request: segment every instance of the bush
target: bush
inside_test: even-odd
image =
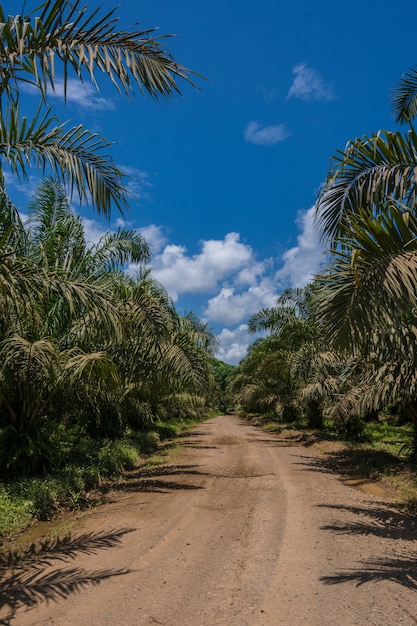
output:
[[[349,441],[362,443],[369,442],[373,439],[367,431],[367,426],[364,420],[358,416],[353,416],[345,420],[341,421],[336,424],[336,430],[339,436]]]
[[[97,461],[103,476],[107,478],[111,478],[125,469],[132,469],[135,465],[138,459],[138,452],[135,447],[123,440],[118,440],[112,441],[110,440],[103,445],[98,454]]]
[[[26,528],[30,523],[33,516],[33,509],[32,502],[21,498],[13,497],[8,493],[4,487],[0,486],[0,539],[10,539],[17,533]]]
[[[147,456],[153,454],[158,448],[160,441],[160,437],[158,433],[154,431],[147,431],[143,432],[134,432],[130,433],[129,437],[133,444],[138,450],[140,455]]]
[[[52,519],[54,513],[58,510],[60,505],[65,498],[66,494],[65,484],[57,478],[53,477],[43,478],[23,479],[10,485],[9,489],[11,494],[21,500],[30,502],[33,516],[40,520]]]
[[[20,476],[40,475],[57,469],[62,464],[69,448],[69,444],[63,426],[45,418],[39,423],[34,424],[29,428],[17,427],[11,424],[5,425],[0,431],[0,470],[3,475],[11,477]]]

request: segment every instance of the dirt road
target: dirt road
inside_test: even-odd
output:
[[[86,516],[78,535],[51,548],[44,559],[2,583],[0,624],[14,626],[139,626],[146,625],[183,626],[339,626],[367,625],[392,626],[417,624],[417,522],[403,515],[382,496],[367,494],[341,483],[340,476],[327,469],[322,458],[303,446],[292,447],[230,415],[210,420],[193,430],[184,441],[185,451],[168,467],[154,470],[153,475],[135,475],[112,498],[113,502]]]

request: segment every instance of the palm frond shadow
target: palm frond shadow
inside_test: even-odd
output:
[[[375,559],[364,562],[363,568],[348,570],[334,575],[321,577],[320,580],[327,585],[331,585],[351,582],[356,583],[356,587],[367,583],[385,581],[395,582],[405,587],[413,590],[417,590],[417,554],[415,554],[409,558],[391,559]]]
[[[413,516],[405,514],[393,506],[383,506],[366,508],[351,506],[327,505],[318,505],[319,507],[347,511],[357,515],[366,517],[370,520],[369,523],[359,522],[336,523],[323,526],[321,530],[329,530],[344,534],[349,534],[372,535],[382,538],[399,540],[414,541],[417,539],[417,519]]]
[[[90,533],[85,533],[76,537],[67,536],[61,539],[44,540],[38,547],[32,546],[24,566],[4,575],[1,581],[0,598],[0,609],[7,611],[7,615],[0,619],[0,626],[9,626],[14,618],[17,610],[23,607],[32,608],[43,602],[54,601],[67,598],[72,594],[80,591],[88,586],[96,586],[106,579],[127,574],[131,570],[125,569],[114,569],[90,571],[77,567],[69,568],[65,567],[61,568],[55,566],[75,559],[79,553],[92,555],[103,549],[109,549],[119,544],[124,535],[136,529],[127,528],[110,532]],[[9,560],[13,562],[13,555],[9,554]]]
[[[133,480],[127,482],[118,484],[117,487],[113,487],[113,490],[131,492],[141,492],[164,493],[168,493],[177,490],[196,490],[204,488],[198,485],[182,483],[183,482],[161,480],[143,479]]]
[[[204,489],[201,485],[184,482],[180,481],[182,476],[207,476],[208,474],[199,470],[197,465],[168,465],[159,467],[142,469],[127,474],[123,480],[116,484],[111,485],[111,491],[168,493],[175,490],[193,490]],[[165,480],[169,476],[177,476],[179,480]]]
[[[382,450],[375,450],[367,449],[366,452],[354,449],[345,449],[338,451],[328,452],[324,457],[304,457],[297,464],[305,467],[305,471],[318,472],[326,471],[329,473],[353,476],[359,472],[362,477],[370,477],[376,468],[397,468],[401,466],[401,461],[395,454]]]

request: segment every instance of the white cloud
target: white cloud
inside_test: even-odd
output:
[[[11,172],[7,163],[5,163],[2,173],[4,178],[4,183],[10,197],[14,200],[14,196],[23,196],[26,203],[28,199],[31,199],[33,194],[38,187],[41,181],[41,177],[33,174],[29,172],[28,178],[19,177],[15,174]]]
[[[149,199],[150,195],[148,190],[153,186],[149,179],[149,174],[146,172],[130,166],[120,165],[120,169],[125,176],[124,183],[126,187],[128,196],[136,200]]]
[[[78,79],[67,79],[66,99],[67,103],[71,103],[76,104],[84,108],[104,111],[115,110],[115,103],[108,99],[101,97],[97,89],[90,83],[83,83]],[[48,90],[48,97],[54,97],[64,99],[64,83],[63,79],[55,79],[54,84],[54,90]],[[32,85],[26,84],[21,88],[26,92],[35,95],[39,94],[39,90]]]
[[[83,226],[84,226],[85,238],[87,245],[93,245],[97,243],[105,234],[109,232],[109,228],[101,224],[97,221],[93,219],[86,218],[82,218]]]
[[[324,249],[320,234],[314,223],[315,207],[313,206],[308,211],[300,212],[297,223],[301,230],[297,240],[297,246],[290,249],[285,252],[282,257],[284,264],[282,268],[276,272],[275,276],[276,280],[284,286],[301,287],[307,284],[319,270],[321,265],[324,261]]]
[[[290,134],[286,127],[286,124],[282,124],[263,127],[253,120],[247,126],[244,132],[245,141],[257,145],[266,145],[271,146],[286,139]]]
[[[212,292],[217,289],[219,283],[237,274],[244,268],[253,267],[254,273],[262,271],[262,265],[255,262],[251,247],[241,242],[238,233],[231,232],[227,234],[223,240],[208,240],[202,242],[202,248],[201,253],[188,257],[186,247],[172,244],[166,246],[153,260],[152,275],[165,286],[172,298],[176,299],[179,294]]]
[[[305,101],[318,100],[330,100],[334,99],[334,95],[330,86],[325,82],[317,71],[303,63],[301,63],[293,68],[293,73],[295,76],[293,83],[289,91],[287,98],[294,97]]]
[[[132,229],[139,233],[144,238],[146,242],[151,248],[151,253],[154,254],[160,251],[167,241],[163,234],[161,226],[157,226],[152,224],[144,227],[134,228],[133,223],[120,217],[117,218],[114,223],[114,228],[110,228],[107,224],[104,224],[94,219],[83,217],[82,219],[84,227],[86,240],[89,245],[95,244],[105,235],[110,232],[115,232],[117,228],[128,229]],[[130,274],[136,274],[139,268],[139,265],[131,264],[126,271]]]
[[[269,279],[263,279],[259,284],[251,286],[245,291],[239,293],[233,288],[222,288],[219,294],[209,300],[206,308],[204,312],[204,317],[211,321],[228,325],[233,325],[242,321],[263,308],[268,307],[272,307],[275,303],[277,295],[273,282]]]
[[[151,248],[151,253],[155,254],[159,253],[162,249],[166,242],[166,238],[163,233],[161,226],[151,225],[139,228],[140,233]]]
[[[125,220],[124,218],[120,217],[118,217],[115,222],[115,226],[118,228],[129,229],[132,227],[133,223],[133,222]]]
[[[246,324],[242,324],[237,328],[233,330],[223,329],[217,337],[220,343],[220,346],[215,356],[222,361],[232,365],[236,365],[246,356],[249,345],[254,341],[248,334]]]

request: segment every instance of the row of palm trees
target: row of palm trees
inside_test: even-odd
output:
[[[110,141],[79,124],[70,127],[58,121],[49,102],[49,94],[62,84],[65,101],[71,80],[90,81],[97,88],[104,79],[129,98],[136,89],[156,100],[180,93],[179,82],[193,84],[193,72],[176,62],[165,47],[167,36],[156,37],[154,29],[126,32],[119,29],[116,8],[104,14],[100,8],[92,10],[78,0],[46,0],[32,10],[8,17],[0,4],[0,472],[31,473],[57,465],[56,453],[69,431],[97,435],[119,435],[129,428],[139,430],[160,417],[202,413],[216,394],[211,365],[214,334],[192,314],[179,315],[163,286],[154,281],[146,270],[150,257],[148,246],[139,233],[123,229],[103,237],[96,245],[87,245],[82,220],[71,212],[69,201],[74,196],[108,218],[113,207],[124,212],[128,207],[128,193],[124,175],[108,152]],[[40,167],[46,176],[33,199],[29,221],[24,223],[7,195],[2,174],[5,163],[16,177],[25,178],[32,167]],[[38,94],[39,105],[34,112],[27,108],[23,87],[28,85]],[[142,268],[135,277],[127,275],[124,270],[130,261]]]
[[[149,248],[139,233],[123,229],[104,235],[95,245],[87,246],[82,220],[73,214],[63,186],[51,177],[43,181],[34,197],[28,222],[24,224],[4,193],[0,211],[3,230],[1,243],[0,346],[0,450],[2,468],[12,471],[27,464],[28,451],[34,471],[44,462],[51,445],[47,437],[53,423],[57,427],[78,425],[91,435],[112,436],[121,435],[127,427],[141,430],[156,419],[207,410],[216,391],[210,361],[215,342],[212,332],[193,315],[179,315],[163,286],[151,279],[145,268],[149,258]],[[127,275],[123,269],[130,261],[143,267],[136,277]]]
[[[358,418],[392,407],[402,408],[414,425],[414,455],[417,459],[417,135],[412,122],[417,112],[417,71],[413,69],[402,77],[394,92],[393,105],[396,121],[407,126],[406,132],[383,131],[352,141],[332,159],[332,167],[316,204],[317,225],[329,247],[327,268],[302,292],[292,291],[280,295],[275,308],[258,312],[249,322],[251,331],[270,331],[270,335],[256,343],[238,370],[233,389],[235,399],[244,410],[253,410],[256,394],[260,394],[256,401],[276,411],[302,409],[313,423],[320,425],[324,412],[347,425]],[[259,385],[268,385],[263,394]]]

